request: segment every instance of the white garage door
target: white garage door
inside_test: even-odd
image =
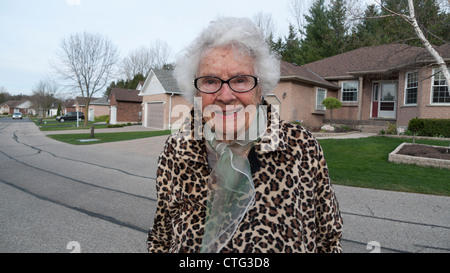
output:
[[[155,102],[153,103],[147,103],[147,127],[162,129],[164,129],[164,103],[162,102]]]
[[[111,106],[110,120],[110,124],[117,124],[117,106]]]

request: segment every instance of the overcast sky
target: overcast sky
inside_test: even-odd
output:
[[[290,0],[175,0],[37,0],[0,0],[0,87],[5,87],[10,94],[30,94],[34,86],[42,79],[55,74],[50,67],[49,62],[57,58],[56,53],[59,49],[61,40],[69,35],[85,31],[92,33],[100,33],[112,41],[118,48],[122,57],[126,56],[129,52],[143,46],[150,46],[152,42],[159,39],[167,43],[175,55],[192,41],[195,36],[213,20],[219,16],[252,17],[259,12],[270,13],[274,22],[278,36],[287,36],[289,22],[295,22],[288,10]]]

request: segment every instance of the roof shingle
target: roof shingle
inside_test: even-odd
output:
[[[118,101],[137,102],[142,102],[142,97],[138,95],[140,91],[139,90],[135,90],[119,88],[113,88],[111,91],[111,96],[114,95],[117,102]]]

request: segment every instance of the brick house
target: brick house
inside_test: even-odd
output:
[[[406,128],[410,119],[417,117],[424,118],[450,118],[450,97],[446,83],[435,62],[425,49],[401,44],[390,44],[360,48],[301,66],[282,61],[280,69],[281,74],[279,82],[275,89],[264,97],[270,103],[279,107],[281,119],[288,121],[302,121],[303,126],[317,128],[330,121],[330,113],[322,104],[323,99],[331,96],[341,100],[343,107],[333,111],[333,124],[347,125],[365,131],[379,132],[381,128],[387,128],[387,122],[396,123],[399,128]],[[171,71],[152,70],[143,85],[139,93],[142,98],[142,119],[144,127],[168,128],[180,118],[174,115],[177,106],[182,105],[189,109],[193,106],[184,98],[176,83]],[[448,63],[450,61],[450,45],[447,44],[436,48]]]
[[[279,103],[281,119],[290,120],[303,120],[304,125],[310,127],[317,127],[329,121],[329,113],[320,102],[325,98],[331,96],[338,98],[342,103],[344,107],[333,112],[334,123],[349,125],[367,131],[379,130],[379,126],[386,126],[387,122],[394,123],[401,128],[406,128],[410,119],[417,117],[422,118],[450,118],[450,96],[442,73],[429,54],[422,48],[398,44],[389,44],[377,46],[361,48],[301,66],[296,66],[285,62],[281,63],[281,75],[280,82],[273,92],[265,97],[273,103]],[[450,62],[450,45],[446,44],[436,48],[444,58],[446,62]]]
[[[11,114],[16,113],[14,112],[19,112],[25,115],[29,114],[34,115],[36,110],[32,109],[32,102],[29,100],[23,99],[25,100],[15,101],[9,101],[5,102],[2,104],[0,104],[0,114],[6,113]]]
[[[142,97],[139,96],[139,91],[119,88],[113,88],[108,99],[110,106],[110,112],[109,110],[110,118],[110,124],[126,123],[131,122],[133,123],[141,121],[142,101]]]
[[[172,71],[168,70],[153,69],[143,84],[139,94],[142,99],[142,124],[144,127],[148,127],[160,129],[172,129],[172,125],[179,120],[181,124],[184,115],[177,111],[177,106],[181,106],[185,110],[189,111],[192,106],[190,102],[183,97],[178,87]],[[179,117],[175,112],[180,113]]]
[[[97,117],[110,114],[110,104],[107,97],[102,97],[104,98],[92,98],[90,103],[89,106],[88,119],[89,121],[93,121],[95,117]]]

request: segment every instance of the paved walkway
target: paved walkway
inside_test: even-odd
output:
[[[115,128],[101,128],[95,129],[95,133],[109,133],[124,132],[128,132],[149,131],[156,131],[161,129],[149,128],[148,128],[138,125],[133,125],[131,126],[127,126]],[[79,130],[75,129],[74,130],[70,130],[48,131],[42,132],[46,135],[67,134],[77,134],[90,133],[90,129],[81,129]]]

